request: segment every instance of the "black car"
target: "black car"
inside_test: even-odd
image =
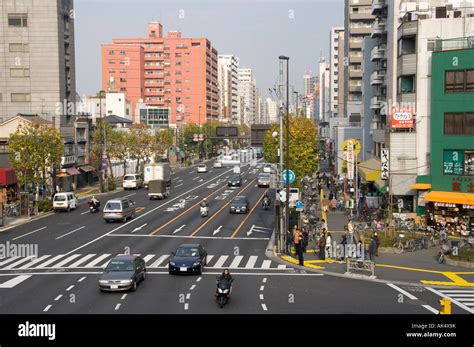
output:
[[[247,214],[249,210],[249,203],[248,199],[244,196],[237,196],[232,202],[230,205],[230,213],[243,213]]]
[[[233,175],[229,177],[228,184],[229,187],[234,186],[241,186],[242,184],[242,180],[240,175]]]
[[[146,268],[144,259],[138,256],[126,255],[120,255],[111,260],[105,269],[99,280],[99,287],[101,291],[124,291],[129,290],[136,291],[138,282],[146,279]]]
[[[201,245],[197,244],[181,244],[175,252],[172,253],[172,256],[169,261],[169,274],[184,273],[198,274],[202,274],[204,268],[207,264],[207,253]]]

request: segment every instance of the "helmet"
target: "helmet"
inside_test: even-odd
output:
[[[207,198],[204,198],[203,201],[206,202],[207,202]]]

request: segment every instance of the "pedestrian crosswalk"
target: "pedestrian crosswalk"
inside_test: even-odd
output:
[[[438,289],[439,293],[443,294],[443,296],[448,298],[454,303],[463,308],[470,313],[474,313],[474,290],[464,289]]]
[[[41,270],[46,269],[95,269],[105,267],[115,255],[111,253],[101,254],[79,254],[44,255],[38,258],[28,257],[16,257],[1,259],[0,264],[0,270],[30,270],[37,269]],[[266,270],[271,269],[283,270],[287,269],[286,265],[281,265],[267,259],[263,256],[223,255],[207,255],[207,268],[224,269],[222,268],[239,269],[262,269]],[[153,254],[141,254],[148,269],[158,268],[167,268],[170,254],[159,255]]]

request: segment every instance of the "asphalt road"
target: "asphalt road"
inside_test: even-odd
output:
[[[127,196],[136,202],[137,218],[125,223],[106,223],[100,214],[90,214],[84,200],[76,211],[55,214],[0,233],[0,244],[12,243],[38,245],[38,259],[10,258],[0,259],[0,313],[75,313],[79,314],[94,313],[118,314],[123,313],[242,313],[355,313],[390,313],[433,314],[438,309],[440,296],[446,294],[415,286],[406,288],[386,284],[301,272],[266,258],[265,253],[273,228],[273,210],[263,211],[258,202],[267,189],[256,187],[256,177],[263,164],[242,167],[243,186],[236,188],[227,188],[227,177],[233,173],[230,168],[212,168],[212,162],[208,173],[197,173],[193,167],[174,173],[171,197],[162,201],[148,200],[146,189],[118,192],[100,198],[103,207],[109,198]],[[139,285],[137,292],[113,293],[101,293],[98,288],[98,279],[105,264],[116,254],[128,253],[141,255],[147,263],[148,278]],[[169,276],[166,266],[170,254],[182,243],[200,243],[208,252],[208,265],[201,276]],[[235,280],[231,301],[222,311],[214,301],[215,278],[225,268],[230,268]],[[247,195],[252,210],[247,214],[229,214],[229,203],[236,195]],[[207,218],[200,218],[198,204],[205,197],[209,200],[210,212]],[[468,301],[453,306],[453,313],[472,313]]]

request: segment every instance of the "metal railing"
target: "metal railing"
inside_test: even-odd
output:
[[[467,49],[473,49],[474,47],[474,36],[470,36],[466,37],[463,37],[450,39],[438,40],[435,41],[434,50],[435,52],[452,50]]]

